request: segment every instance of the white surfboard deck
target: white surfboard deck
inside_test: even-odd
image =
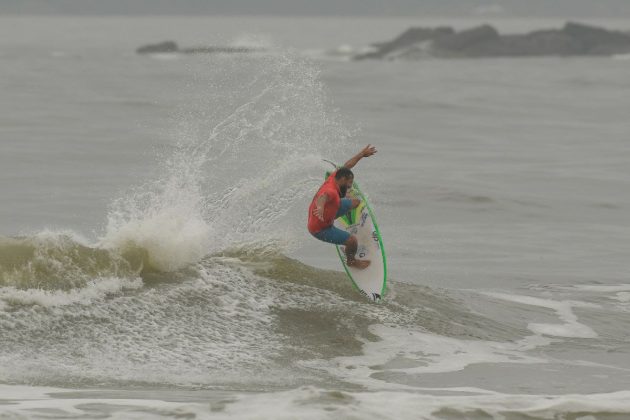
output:
[[[353,197],[361,199],[361,203],[357,208],[350,210],[347,214],[336,219],[334,223],[335,226],[356,236],[358,240],[358,247],[356,258],[362,260],[371,260],[370,264],[365,270],[347,266],[344,246],[336,246],[338,254],[346,273],[357,290],[369,299],[376,302],[381,301],[386,291],[387,273],[386,257],[380,232],[373,213],[367,199],[355,181],[352,189],[345,194],[347,198]]]

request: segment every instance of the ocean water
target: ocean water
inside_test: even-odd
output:
[[[433,60],[414,62],[349,61],[348,55],[374,41],[391,38],[411,24],[473,26],[473,20],[230,18],[1,17],[0,28],[0,418],[183,418],[504,419],[625,419],[630,417],[630,139],[630,62],[626,57]],[[305,230],[306,207],[322,179],[323,159],[342,161],[370,142],[380,149],[377,155],[360,162],[355,172],[377,215],[388,255],[389,292],[382,304],[372,304],[351,288],[332,248],[311,238]],[[139,56],[133,52],[137,46],[170,38],[185,46],[214,44],[263,46],[263,52],[240,54]],[[558,21],[503,20],[494,23],[505,32],[560,25]],[[596,21],[611,28],[630,29],[630,21]]]

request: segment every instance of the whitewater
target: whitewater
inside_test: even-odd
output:
[[[0,32],[0,312],[0,418],[149,418],[548,419],[624,419],[630,417],[630,282],[628,278],[630,174],[628,61],[617,57],[472,60],[431,60],[420,62],[352,62],[345,53],[361,50],[368,42],[403,30],[408,20],[339,19],[336,35],[320,30],[326,19],[304,19],[299,29],[290,18],[1,18]],[[333,249],[312,239],[306,230],[306,210],[329,159],[344,161],[367,143],[377,144],[380,154],[360,162],[354,173],[378,214],[390,270],[389,292],[381,304],[372,304],[351,287]],[[171,36],[175,27],[182,44],[254,45],[262,50],[247,54],[138,56],[135,47]],[[541,22],[502,22],[517,29],[541,26]],[[67,24],[80,36],[68,36]],[[130,36],[114,36],[123,27]]]

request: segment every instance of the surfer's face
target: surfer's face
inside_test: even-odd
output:
[[[353,180],[352,176],[348,178],[342,178],[340,183],[339,185],[341,196],[341,197],[345,197],[347,191],[352,188]]]

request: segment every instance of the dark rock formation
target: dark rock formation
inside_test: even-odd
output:
[[[618,31],[611,31],[604,29],[570,22],[565,25],[562,31],[566,34],[579,41],[584,52],[588,54],[605,55],[614,54],[622,52],[630,52],[630,35],[626,33]]]
[[[433,41],[433,49],[438,50],[451,52],[455,54],[460,53],[464,53],[468,50],[482,44],[491,43],[499,39],[499,34],[496,29],[488,25],[484,25],[482,26],[452,34],[435,38]]]
[[[430,41],[445,36],[455,34],[454,29],[449,27],[439,27],[434,29],[430,28],[411,28],[404,32],[392,41],[372,45],[378,49],[374,52],[366,53],[356,57],[357,59],[372,58],[382,58],[386,55],[396,50],[426,41]]]
[[[543,30],[517,35],[500,35],[493,26],[485,25],[467,30],[456,32],[449,28],[411,28],[390,42],[375,44],[376,50],[370,53],[357,56],[354,59],[382,58],[388,59],[405,58],[417,58],[425,56],[442,57],[490,57],[513,56],[550,56],[608,55],[630,53],[630,33],[608,30],[582,24],[569,22],[561,29]]]
[[[198,47],[183,49],[181,51],[182,53],[193,54],[200,54],[223,53],[248,53],[260,50],[258,49],[247,47],[232,47],[210,46],[208,47]]]
[[[248,53],[256,51],[260,51],[260,49],[245,47],[216,46],[198,47],[180,49],[174,41],[166,41],[161,43],[148,45],[140,47],[135,51],[139,54],[175,53],[192,54],[230,53]]]
[[[172,41],[166,41],[161,43],[148,45],[140,47],[135,51],[139,54],[145,54],[164,53],[168,53],[179,52],[178,47],[176,43]]]

